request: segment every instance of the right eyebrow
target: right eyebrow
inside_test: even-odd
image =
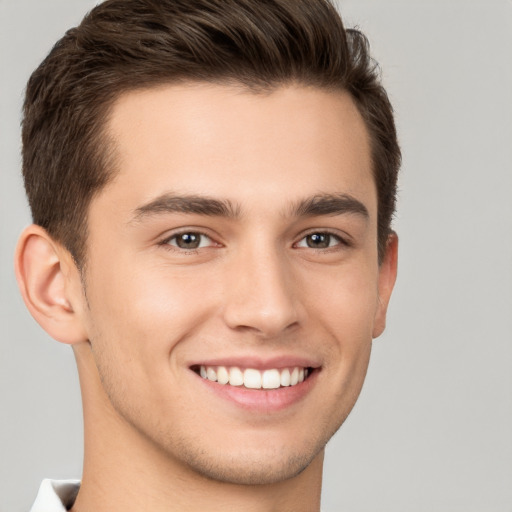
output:
[[[240,216],[240,208],[236,206],[229,200],[220,200],[206,196],[194,195],[182,195],[164,194],[135,209],[131,222],[139,222],[148,217],[164,214],[173,213],[196,214],[200,215],[236,218]]]

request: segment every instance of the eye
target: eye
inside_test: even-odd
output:
[[[164,243],[165,244],[180,248],[186,250],[194,250],[202,248],[211,246],[213,242],[210,237],[204,234],[198,232],[194,232],[185,232],[173,235],[173,236],[165,240]]]
[[[345,243],[339,236],[326,232],[315,232],[307,235],[299,241],[296,245],[296,247],[307,248],[320,249],[324,249],[340,245]]]

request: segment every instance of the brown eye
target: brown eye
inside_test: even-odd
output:
[[[325,248],[330,246],[331,235],[323,233],[314,233],[306,237],[306,242],[309,248]]]
[[[186,250],[192,250],[200,248],[207,246],[211,244],[210,238],[203,234],[195,232],[187,232],[185,233],[181,233],[170,238],[167,243],[170,245]]]
[[[324,249],[336,246],[341,244],[342,240],[338,237],[332,234],[323,232],[317,232],[306,235],[297,245],[297,247],[304,247],[316,249]]]

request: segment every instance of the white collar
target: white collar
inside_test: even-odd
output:
[[[80,480],[54,480],[46,479],[42,481],[38,494],[30,512],[64,512],[72,506],[76,498],[80,485]]]

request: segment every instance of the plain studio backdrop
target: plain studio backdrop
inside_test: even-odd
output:
[[[350,417],[328,446],[324,476],[323,509],[333,512],[512,512],[512,2],[508,0],[341,0],[339,4],[346,26],[358,26],[368,35],[396,112],[403,157],[399,205],[395,226],[400,236],[400,269],[386,333],[374,343],[374,351],[363,393]],[[42,478],[79,478],[82,460],[82,421],[78,381],[71,349],[49,339],[25,310],[14,280],[12,258],[17,235],[30,220],[20,176],[20,113],[24,86],[32,71],[66,29],[77,24],[95,2],[88,0],[0,0],[1,91],[0,96],[0,241],[0,346],[0,512],[28,511]]]

